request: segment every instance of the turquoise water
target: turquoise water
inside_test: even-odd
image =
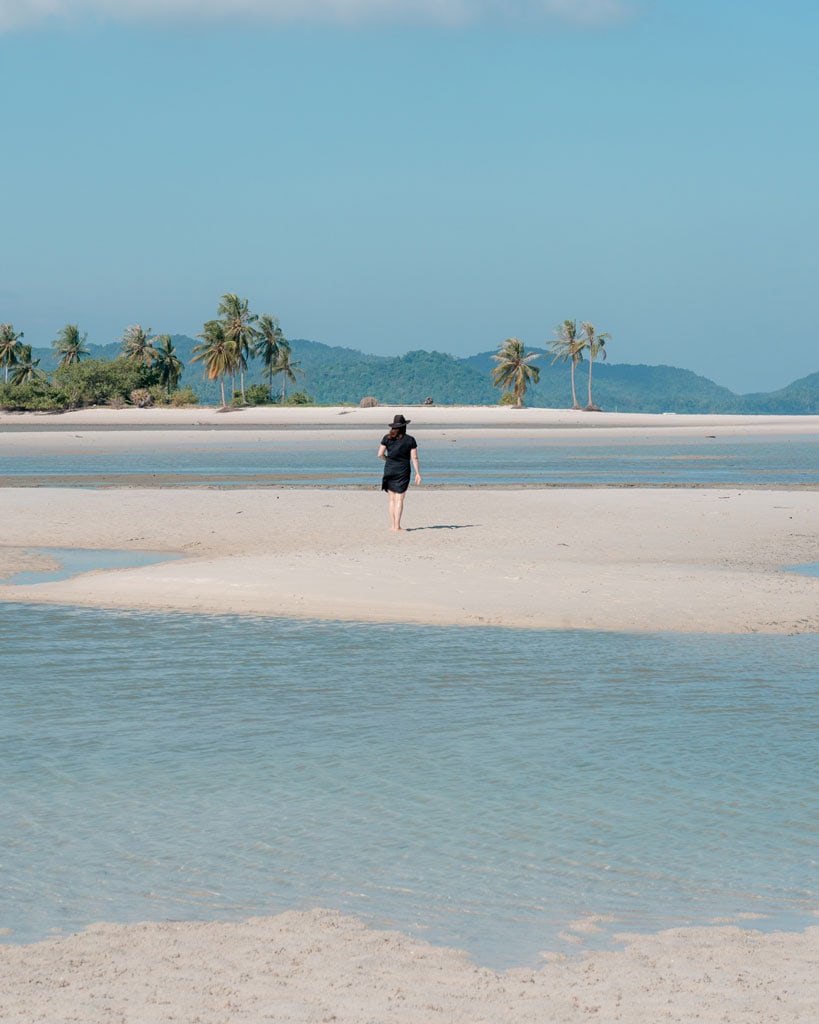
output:
[[[48,557],[53,564],[51,568],[22,571],[0,580],[1,585],[26,585],[59,581],[86,572],[102,569],[122,569],[142,567],[160,562],[173,560],[181,556],[171,553],[127,550],[46,548],[42,547],[32,547],[27,550],[35,554]]]
[[[454,430],[445,439],[418,437],[425,483],[432,485],[656,484],[794,485],[819,484],[819,439],[801,436],[767,439],[763,437],[696,437],[672,442],[629,438],[613,441],[590,436],[565,440],[559,431],[549,431],[536,440],[512,441],[503,436],[475,439]],[[101,486],[120,476],[148,484],[230,486],[275,484],[291,486],[376,486],[382,470],[375,454],[380,437],[353,429],[337,441],[295,441],[285,432],[272,432],[266,440],[226,438],[211,429],[196,446],[105,448],[104,432],[96,432],[94,445],[85,450],[80,436],[76,452],[45,452],[23,446],[3,454],[1,474],[12,478],[31,477],[63,485]]]
[[[0,928],[12,929],[5,941],[28,941],[100,920],[231,919],[321,904],[469,950],[480,962],[500,966],[536,961],[539,951],[567,946],[560,933],[584,914],[609,916],[591,941],[606,944],[614,933],[758,912],[763,927],[799,927],[819,905],[819,791],[817,757],[819,636],[685,636],[368,625],[128,613],[4,604],[0,621],[0,734],[3,814],[0,818]]]
[[[795,572],[803,575],[814,576],[819,576],[819,562],[813,562],[800,565],[789,566],[787,571]]]

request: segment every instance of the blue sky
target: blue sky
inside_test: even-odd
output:
[[[612,335],[608,357],[615,362],[669,363],[702,373],[738,391],[771,390],[819,369],[819,331],[814,310],[819,230],[819,138],[816,133],[818,5],[801,0],[435,0],[0,0],[0,108],[4,152],[0,167],[0,321],[11,321],[34,345],[48,345],[63,324],[78,322],[93,343],[110,343],[135,321],[158,332],[197,334],[227,290],[248,298],[254,311],[277,314],[286,334],[387,355],[424,347],[463,356],[494,348],[509,335],[543,347],[562,318],[586,319]]]

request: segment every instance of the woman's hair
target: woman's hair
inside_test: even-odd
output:
[[[391,440],[404,436],[406,433],[406,426],[402,425],[400,426],[393,426],[390,430],[388,435],[388,439]]]

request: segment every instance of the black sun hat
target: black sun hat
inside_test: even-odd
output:
[[[389,426],[389,430],[390,429],[405,427],[412,421],[407,419],[401,414],[395,414],[393,421]]]

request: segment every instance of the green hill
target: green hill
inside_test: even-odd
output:
[[[819,371],[800,379],[781,389],[770,393],[748,394],[740,399],[742,410],[757,413],[780,414],[819,414]]]
[[[599,361],[594,364],[592,380],[594,403],[609,411],[632,412],[677,412],[682,413],[739,411],[732,407],[739,399],[730,390],[690,371],[664,365],[620,364]],[[538,407],[571,407],[570,367],[560,362],[552,365],[550,356],[546,353],[539,362],[540,382],[527,390],[526,403]],[[585,405],[588,398],[588,363],[581,363],[576,370],[576,388],[579,404]],[[494,364],[491,351],[464,360],[487,377]]]
[[[490,382],[493,351],[460,359],[440,352],[414,351],[399,357],[372,356],[353,349],[332,346],[304,339],[291,340],[293,357],[302,370],[296,385],[288,384],[288,392],[305,391],[319,404],[358,404],[363,397],[372,396],[384,405],[419,404],[430,398],[436,404],[496,404],[500,395]],[[593,365],[593,394],[595,403],[606,411],[639,412],[782,414],[819,414],[819,371],[774,392],[740,395],[688,370],[665,365],[626,364],[600,361]],[[526,404],[537,407],[567,408],[571,407],[570,372],[567,364],[553,364],[546,352],[538,362],[541,382],[527,391]],[[203,380],[201,365],[190,363],[196,340],[184,335],[171,336],[180,359],[186,364],[181,384],[192,386],[204,403],[215,404],[219,401],[219,384]],[[119,342],[104,346],[88,345],[89,352],[94,358],[113,359],[119,354]],[[582,363],[576,373],[576,388],[581,405],[586,404],[588,363]],[[47,372],[55,367],[52,349],[39,349],[34,352]],[[261,366],[254,360],[245,378],[248,385],[261,382]]]

